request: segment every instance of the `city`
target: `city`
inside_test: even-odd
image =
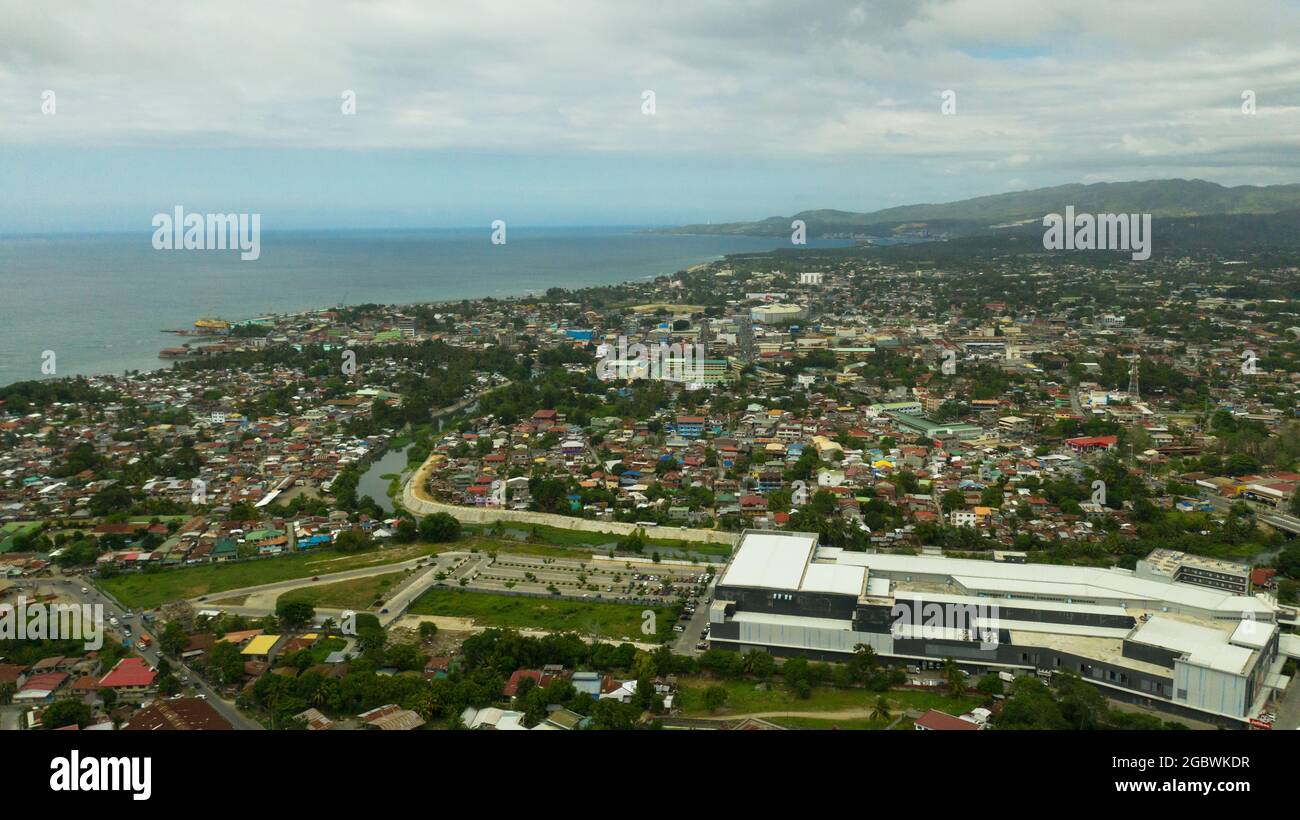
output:
[[[620,728],[646,726],[907,728],[960,719],[963,728],[1013,726],[1032,700],[1075,697],[1080,682],[1094,685],[1088,719],[1107,726],[1295,728],[1297,635],[1300,423],[1295,417],[1300,345],[1290,300],[1250,297],[1295,287],[1296,266],[1238,268],[1200,255],[1163,260],[1136,284],[1117,271],[1040,259],[1006,259],[976,274],[884,262],[813,251],[795,271],[780,254],[729,258],[643,283],[461,304],[338,308],[217,325],[193,360],[146,373],[16,384],[2,390],[5,599],[106,601],[119,639],[91,658],[54,645],[6,653],[4,710],[10,728],[39,727],[51,710],[60,726],[137,728],[155,722],[242,727]],[[1001,609],[922,635],[891,623],[896,602]],[[653,372],[621,357],[631,346],[703,349],[698,360]],[[532,663],[496,666],[501,643],[520,644]],[[751,681],[781,680],[758,697]]]
[[[206,4],[0,2],[0,625],[0,747],[6,808],[102,812],[110,803],[252,812],[412,786],[424,794],[538,803],[564,790],[628,800],[662,784],[673,798],[727,793],[729,810],[768,807],[778,781],[826,797],[850,767],[859,792],[929,808],[1074,804],[1093,812],[1138,793],[1197,795],[1240,812],[1244,795],[1287,806],[1292,731],[1300,727],[1300,5],[1294,0],[1089,0],[663,0],[652,5],[581,0],[373,0]]]

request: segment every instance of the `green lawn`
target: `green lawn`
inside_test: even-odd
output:
[[[344,638],[331,637],[321,639],[311,650],[313,661],[318,664],[324,663],[327,657],[333,652],[342,650],[348,644]]]
[[[409,614],[472,618],[479,626],[523,629],[528,628],[557,632],[570,631],[603,637],[650,643],[656,639],[641,632],[643,606],[605,602],[593,602],[513,596],[474,592],[457,589],[432,588],[415,600],[408,610]],[[671,625],[676,622],[676,612],[671,608],[659,608],[655,610],[660,631],[671,635]]]
[[[134,608],[154,608],[167,602],[213,594],[229,590],[396,562],[453,548],[452,544],[422,544],[387,548],[352,554],[326,549],[319,549],[297,554],[247,561],[201,565],[144,573],[131,572],[99,580],[99,584],[124,604]]]
[[[798,699],[777,677],[765,683],[753,680],[718,681],[701,678],[689,678],[680,683],[678,704],[685,716],[715,717],[766,712],[838,712],[852,710],[873,710],[880,693],[864,689],[827,687],[815,687],[808,699]],[[955,699],[941,693],[916,690],[891,690],[884,693],[894,715],[907,708],[923,712],[933,707],[957,716],[981,704],[983,697],[967,696]],[[727,704],[716,712],[710,712],[703,706],[703,692],[710,685],[720,685],[728,690]],[[851,718],[840,722],[851,722],[860,718]]]
[[[286,592],[277,601],[304,601],[318,607],[364,610],[371,609],[374,602],[400,581],[407,573],[400,571],[396,572],[306,587]]]

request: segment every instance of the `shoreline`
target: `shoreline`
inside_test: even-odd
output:
[[[518,302],[541,297],[547,289],[558,288],[577,293],[596,288],[619,287],[645,284],[659,278],[725,260],[731,254],[721,253],[670,271],[656,273],[599,284],[586,284],[575,287],[555,283],[542,290],[534,287],[502,295],[484,294],[466,297],[398,302],[367,302],[362,298],[348,304],[320,305],[289,311],[260,311],[238,319],[225,319],[232,327],[263,319],[297,319],[324,311],[350,308],[368,304],[397,309],[420,306],[452,306],[463,302],[480,303],[489,300],[500,302]],[[0,384],[0,390],[18,384],[29,382],[55,382],[67,380],[128,377],[128,372],[142,375],[175,369],[170,364],[163,364],[157,367],[139,368],[125,368],[95,372],[84,372],[44,377],[20,378]],[[230,337],[224,335],[198,337],[209,343],[221,341]],[[152,331],[163,341],[164,334],[175,333],[175,329],[157,328]],[[180,361],[159,358],[159,362]],[[71,234],[62,234],[57,237],[71,237]],[[98,234],[85,237],[105,236],[109,234]]]

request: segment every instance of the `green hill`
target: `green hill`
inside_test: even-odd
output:
[[[670,232],[696,234],[789,235],[791,220],[800,219],[806,223],[809,237],[914,233],[968,235],[989,232],[1007,224],[1031,220],[1038,222],[1047,213],[1061,213],[1072,204],[1078,213],[1149,213],[1160,219],[1212,215],[1267,214],[1300,209],[1300,184],[1228,187],[1202,180],[1173,179],[1114,183],[1074,184],[978,197],[949,203],[908,205],[864,213],[824,209],[750,222],[682,226]]]

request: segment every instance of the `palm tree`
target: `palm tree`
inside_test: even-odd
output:
[[[965,693],[966,689],[965,681],[966,675],[958,666],[952,658],[948,658],[945,662],[944,667],[944,676],[950,696],[958,697]]]
[[[873,711],[871,715],[872,719],[884,722],[889,721],[892,717],[888,700],[882,695],[877,698]]]

